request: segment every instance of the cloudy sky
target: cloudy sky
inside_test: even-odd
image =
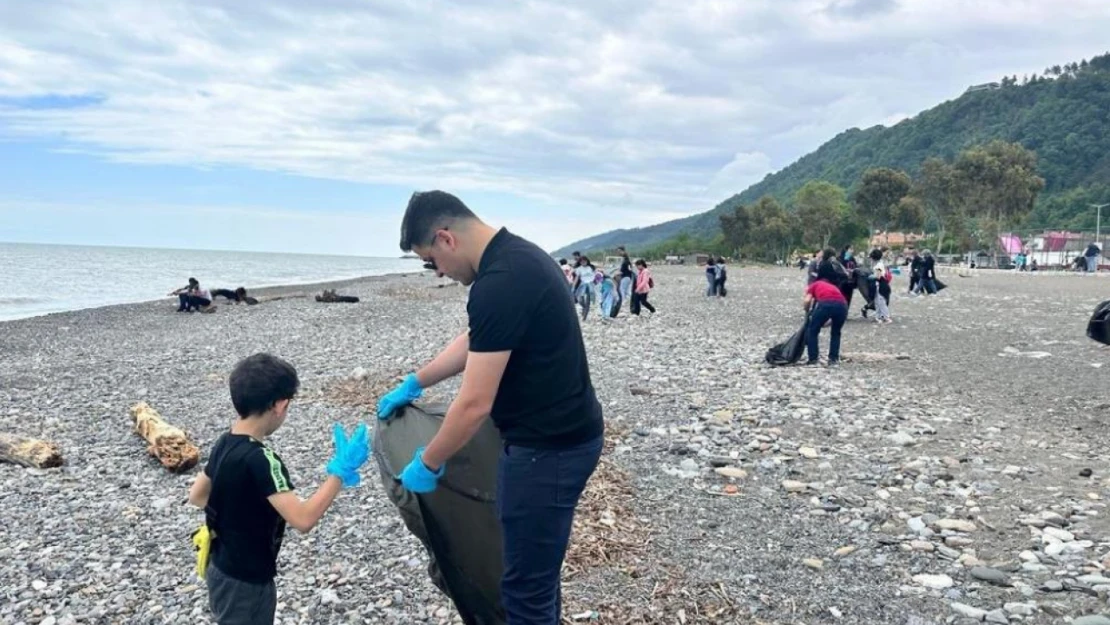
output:
[[[1110,50],[1110,4],[1104,0],[593,0],[581,2],[495,1],[213,0],[0,1],[0,240],[396,255],[400,214],[413,189],[441,188],[455,192],[490,222],[510,227],[550,249],[613,227],[644,225],[701,211],[800,157],[847,127],[889,124],[958,95],[969,85],[1085,58]]]

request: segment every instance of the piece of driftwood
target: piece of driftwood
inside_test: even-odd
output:
[[[322,295],[315,296],[315,300],[318,302],[329,303],[359,303],[359,298],[355,296],[338,295],[335,290],[324,290]]]
[[[148,453],[158,459],[164,467],[173,472],[183,472],[195,466],[199,459],[199,450],[187,437],[182,430],[166,422],[155,409],[145,402],[140,402],[130,409],[135,433],[148,442]]]
[[[25,438],[13,435],[0,433],[0,462],[7,462],[34,468],[49,468],[58,467],[64,464],[64,460],[57,446],[50,442],[37,439]]]

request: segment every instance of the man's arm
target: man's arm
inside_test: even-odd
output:
[[[190,504],[203,509],[207,506],[212,484],[210,479],[205,473],[201,472],[197,477],[190,489],[188,500]]]
[[[490,412],[510,356],[512,351],[486,353],[469,352],[465,364],[465,373],[459,393],[450,406],[440,429],[423,452],[423,463],[435,472],[472,438]]]
[[[269,495],[268,500],[274,508],[290,526],[303,533],[309,532],[316,525],[333,502],[342,488],[342,483],[340,479],[334,476],[329,476],[317,491],[307,500],[301,500],[292,490]]]
[[[466,368],[469,345],[469,332],[464,332],[450,343],[446,348],[429,363],[416,373],[417,380],[421,388],[428,388],[459,374]]]

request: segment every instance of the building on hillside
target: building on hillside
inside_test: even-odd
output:
[[[683,264],[701,265],[706,264],[711,255],[704,253],[690,253],[685,256]]]
[[[870,247],[904,248],[912,245],[925,238],[925,233],[880,232],[873,235],[869,241]]]
[[[996,82],[983,83],[985,84],[973,85],[969,87],[965,93],[970,93],[982,91],[988,91],[997,90],[1001,88],[1000,83]]]

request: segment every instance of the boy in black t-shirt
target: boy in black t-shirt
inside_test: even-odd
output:
[[[205,510],[205,523],[194,540],[200,551],[198,571],[208,584],[210,608],[218,625],[273,624],[276,608],[276,561],[287,523],[302,532],[310,532],[333,502],[341,488],[359,485],[358,469],[369,457],[366,425],[360,425],[349,440],[338,423],[334,427],[336,454],[327,466],[328,478],[306,502],[294,494],[290,477],[280,457],[261,441],[283,425],[291,401],[300,385],[295,369],[287,362],[268,354],[255,354],[237,364],[230,377],[231,399],[240,418],[217,440],[202,474],[198,476],[190,491],[189,502]]]

